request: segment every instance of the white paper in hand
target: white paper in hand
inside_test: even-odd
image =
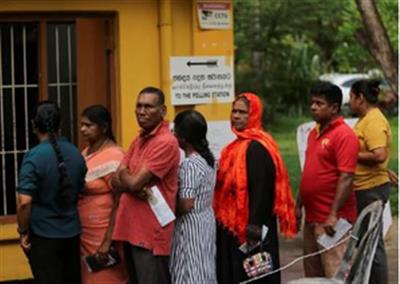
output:
[[[351,228],[352,226],[349,222],[342,218],[340,218],[334,227],[335,233],[335,235],[331,237],[326,234],[321,235],[317,240],[319,244],[325,248],[329,248],[336,244]]]
[[[173,212],[167,203],[157,186],[152,186],[149,191],[151,192],[149,198],[148,197],[148,202],[152,210],[161,226],[162,227],[166,226],[166,225],[175,220],[175,216]]]

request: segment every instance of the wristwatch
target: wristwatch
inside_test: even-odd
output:
[[[22,236],[23,236],[28,234],[29,230],[28,228],[24,229],[22,229],[19,227],[18,226],[17,231],[21,237]]]

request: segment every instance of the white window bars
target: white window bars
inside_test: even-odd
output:
[[[15,190],[18,184],[18,172],[24,154],[38,142],[33,134],[29,121],[32,117],[33,111],[39,99],[39,76],[42,72],[39,63],[39,23],[28,23],[0,23],[0,132],[1,136],[0,143],[0,215],[11,215],[16,213],[16,195]],[[75,23],[47,23],[47,37],[48,87],[49,99],[57,102],[61,109],[63,120],[63,135],[67,136],[71,141],[75,141],[76,123],[76,64]]]

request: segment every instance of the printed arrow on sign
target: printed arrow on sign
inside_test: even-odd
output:
[[[187,66],[191,67],[192,66],[204,66],[213,67],[217,67],[217,60],[209,60],[205,62],[195,62],[189,61],[187,62]]]

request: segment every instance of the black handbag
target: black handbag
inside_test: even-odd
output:
[[[107,255],[108,259],[107,262],[102,262],[98,259],[97,254],[87,255],[84,259],[90,272],[94,272],[102,270],[116,265],[120,263],[121,262],[121,258],[118,253],[116,249],[112,248],[110,250]]]

